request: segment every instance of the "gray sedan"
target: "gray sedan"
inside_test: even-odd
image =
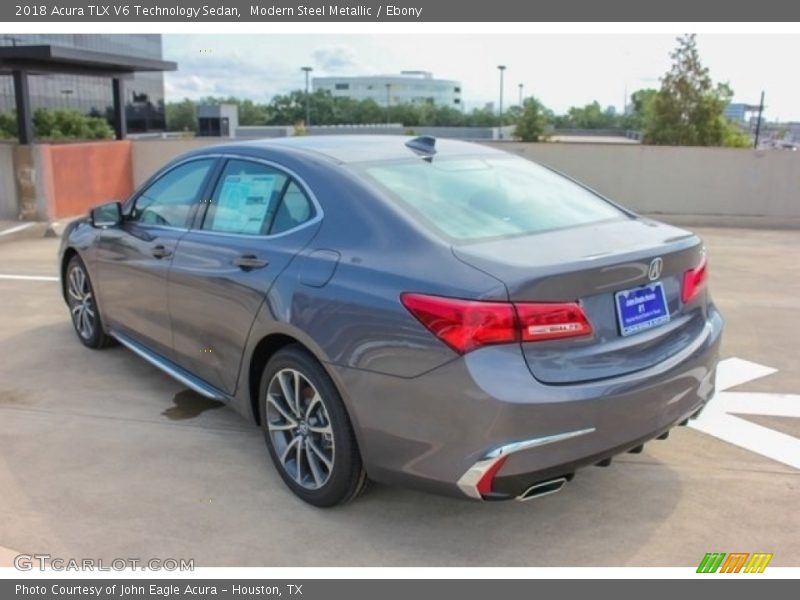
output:
[[[60,251],[63,291],[79,341],[91,349],[120,343],[199,393],[225,402],[262,428],[271,459],[288,487],[304,501],[327,507],[355,498],[371,480],[480,500],[529,499],[558,491],[583,465],[606,465],[615,454],[636,451],[699,412],[712,395],[723,321],[708,295],[706,257],[702,241],[692,233],[638,216],[575,182],[533,162],[479,145],[430,138],[324,136],[212,146],[186,154],[161,169],[124,203],[107,202],[66,229]]]

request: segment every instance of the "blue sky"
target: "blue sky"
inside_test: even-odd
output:
[[[315,75],[341,75],[395,73],[404,70],[427,70],[442,78],[461,80],[466,106],[470,108],[497,100],[499,84],[497,64],[507,64],[505,80],[506,102],[517,100],[519,83],[523,83],[525,95],[533,94],[558,113],[595,100],[622,109],[624,95],[642,87],[658,87],[658,80],[670,66],[669,52],[675,47],[675,35],[647,34],[513,34],[503,35],[417,34],[402,33],[374,35],[339,34],[233,35],[170,34],[164,36],[164,58],[178,61],[180,70],[165,77],[168,100],[216,95],[232,95],[262,101],[305,85],[300,66],[313,66]],[[791,67],[800,49],[800,35],[734,34],[705,34],[697,36],[701,57],[715,81],[728,81],[735,91],[735,101],[757,103],[762,88],[766,91],[767,116],[784,120],[800,120],[800,85]]]

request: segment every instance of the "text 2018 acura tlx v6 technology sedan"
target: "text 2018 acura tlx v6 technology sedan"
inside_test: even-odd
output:
[[[101,205],[66,230],[60,251],[63,291],[79,339],[89,348],[101,348],[116,340],[201,394],[224,401],[262,426],[270,456],[287,486],[302,499],[317,506],[330,506],[356,497],[369,479],[477,499],[531,498],[559,490],[580,466],[607,463],[615,453],[634,451],[698,412],[713,394],[722,320],[706,290],[706,256],[701,240],[692,233],[637,216],[563,176],[527,160],[479,145],[429,138],[325,136],[213,146],[186,154],[160,170],[125,202]]]

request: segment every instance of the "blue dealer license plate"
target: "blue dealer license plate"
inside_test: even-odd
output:
[[[670,319],[662,282],[656,282],[641,287],[620,291],[615,294],[617,313],[621,336],[627,336],[667,323]]]

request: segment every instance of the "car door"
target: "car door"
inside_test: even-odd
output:
[[[168,289],[175,361],[184,368],[224,392],[234,393],[243,352],[252,323],[273,282],[299,251],[309,243],[318,228],[321,213],[310,192],[296,176],[273,164],[242,158],[229,158],[220,172],[201,223],[180,239],[171,266]]]
[[[134,197],[121,226],[102,230],[97,245],[97,266],[103,313],[109,327],[125,334],[165,357],[171,358],[172,346],[166,284],[170,265],[180,237],[185,234],[197,211],[201,194],[217,158],[201,158],[183,162],[159,175]]]

